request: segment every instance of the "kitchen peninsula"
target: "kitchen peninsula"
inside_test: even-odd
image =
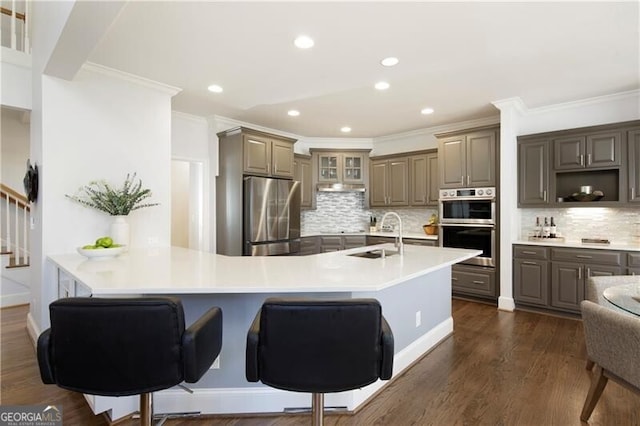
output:
[[[244,373],[244,360],[246,333],[254,316],[267,297],[356,298],[373,297],[381,302],[383,312],[393,331],[395,342],[394,376],[396,376],[453,332],[453,321],[451,315],[451,265],[478,255],[480,251],[405,245],[404,255],[393,254],[394,248],[392,243],[316,255],[295,257],[231,257],[173,247],[167,248],[132,249],[120,257],[103,260],[88,260],[77,254],[51,255],[49,263],[57,272],[48,285],[58,287],[58,297],[75,296],[112,297],[116,296],[171,295],[183,299],[187,326],[212,305],[223,309],[223,348],[220,356],[212,368],[198,383],[191,385],[193,394],[177,388],[155,393],[155,413],[244,413],[277,412],[310,407],[311,395],[272,389],[261,384],[247,382]],[[352,411],[356,409],[376,392],[389,382],[379,382],[358,390],[326,395],[325,406]],[[115,420],[138,409],[136,397],[116,398],[86,396],[95,413],[111,410],[111,419]],[[370,259],[351,255],[382,248],[388,251],[385,258]]]

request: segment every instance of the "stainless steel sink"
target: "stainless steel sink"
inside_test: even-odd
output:
[[[350,254],[348,256],[358,257],[365,258],[373,259],[384,258],[390,256],[395,255],[399,252],[395,251],[382,249],[377,249],[373,250],[369,250],[369,251]]]

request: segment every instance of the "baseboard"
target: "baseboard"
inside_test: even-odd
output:
[[[38,338],[41,332],[40,328],[38,326],[35,322],[31,313],[30,311],[27,316],[27,331],[34,347],[36,347]]]
[[[192,395],[178,388],[161,391],[154,394],[154,410],[156,414],[167,413],[235,414],[240,413],[266,413],[283,412],[290,409],[310,409],[311,403],[311,394],[284,391],[262,386],[255,387],[239,388],[193,389]],[[416,361],[453,333],[453,319],[450,317],[402,350],[394,356],[394,378],[399,376]],[[348,411],[354,411],[390,382],[378,381],[359,390],[327,394],[325,396],[325,407],[331,407]]]
[[[512,312],[515,310],[515,303],[513,298],[509,297],[505,297],[501,296],[498,300],[498,309],[500,310]]]
[[[30,292],[26,292],[10,294],[0,295],[0,308],[2,308],[20,305],[29,304],[30,302]]]

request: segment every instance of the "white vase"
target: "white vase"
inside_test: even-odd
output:
[[[114,243],[124,245],[126,246],[126,250],[128,250],[130,243],[130,228],[128,223],[125,218],[128,216],[120,215],[118,216],[112,216],[114,220],[110,226],[110,233],[109,235],[112,239]]]

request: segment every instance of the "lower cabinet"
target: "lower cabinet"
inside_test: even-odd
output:
[[[516,304],[539,307],[555,311],[575,314],[580,312],[580,302],[585,299],[587,281],[589,277],[621,275],[630,268],[625,268],[626,263],[625,252],[602,250],[515,245],[514,249],[513,272],[514,297]]]
[[[301,256],[316,254],[320,253],[319,237],[313,236],[311,237],[305,237],[301,238],[300,249],[298,255]]]
[[[416,238],[403,238],[403,243],[409,245],[432,246],[438,246],[438,240],[431,240]],[[372,245],[390,243],[395,243],[395,237],[367,236],[366,241],[366,245]]]
[[[364,235],[325,235],[317,237],[319,241],[319,247],[318,252],[323,253],[337,251],[365,246],[367,243],[367,237]]]
[[[452,291],[454,295],[469,295],[495,299],[496,295],[496,289],[495,268],[457,264],[452,266]]]

